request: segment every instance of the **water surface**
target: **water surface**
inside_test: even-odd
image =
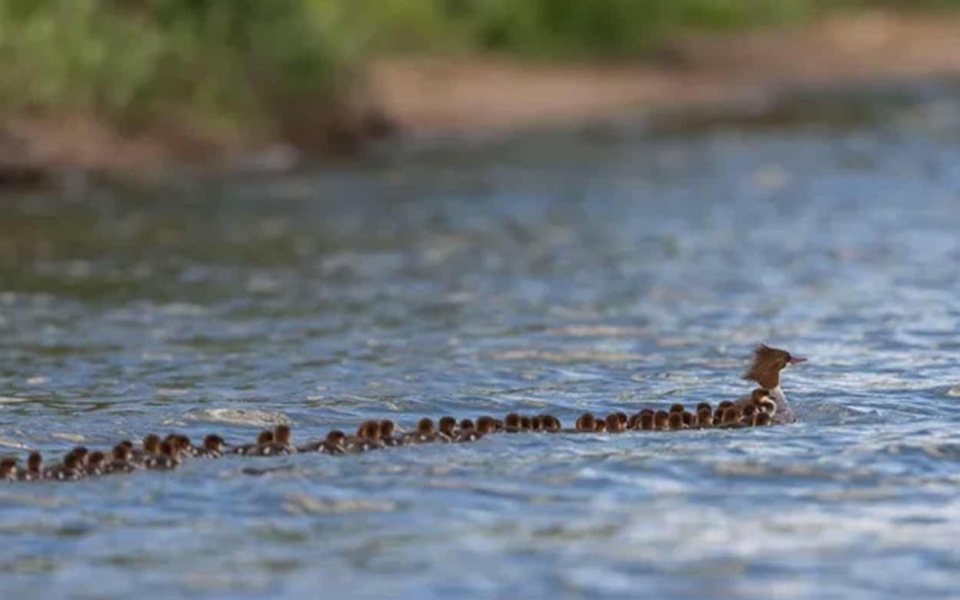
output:
[[[405,156],[272,178],[172,182],[160,192],[111,188],[70,196],[41,192],[4,192],[0,204],[0,436],[4,451],[58,453],[78,442],[97,448],[153,431],[181,430],[196,438],[212,430],[238,442],[277,422],[290,422],[299,441],[379,416],[411,425],[421,416],[554,411],[569,425],[578,413],[721,400],[750,389],[737,378],[754,343],[762,340],[812,359],[783,378],[801,423],[780,428],[664,434],[495,436],[470,445],[410,447],[349,457],[308,456],[191,462],[174,474],[146,473],[63,484],[11,484],[0,488],[0,579],[9,597],[273,598],[326,596],[432,598],[662,597],[930,597],[954,594],[960,584],[960,137],[955,110],[898,114],[883,124],[710,131],[677,135],[534,138],[485,150]]]

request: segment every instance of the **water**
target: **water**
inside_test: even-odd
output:
[[[278,598],[295,597],[503,598],[650,597],[931,597],[954,594],[960,581],[960,162],[960,131],[953,113],[903,111],[882,124],[711,131],[644,138],[626,135],[531,139],[495,148],[388,159],[270,179],[172,184],[157,193],[105,188],[77,197],[5,192],[0,209],[0,444],[24,458],[27,447],[58,454],[78,441],[95,448],[152,431],[217,432],[235,442],[251,439],[260,426],[289,421],[299,441],[383,415],[409,426],[420,416],[553,411],[568,425],[579,412],[725,400],[750,388],[736,378],[755,342],[762,340],[812,359],[784,373],[784,386],[802,422],[772,429],[609,436],[495,436],[470,445],[409,447],[348,457],[311,456],[191,462],[175,473],[146,473],[63,484],[13,484],[0,487],[0,580],[8,597]]]

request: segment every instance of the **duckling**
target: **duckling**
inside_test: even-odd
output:
[[[63,459],[60,465],[51,471],[51,479],[63,481],[73,481],[81,479],[85,476],[85,472],[80,463],[80,457],[71,450]]]
[[[433,422],[430,418],[424,417],[418,421],[417,427],[416,431],[405,436],[405,442],[410,443],[431,443],[437,441]]]
[[[349,453],[357,453],[380,449],[386,447],[381,438],[380,423],[375,420],[370,420],[365,422],[359,431],[359,435],[344,438],[343,443],[345,450]]]
[[[740,423],[747,425],[752,425],[754,415],[757,411],[756,405],[747,405],[742,407],[741,412]]]
[[[530,418],[530,429],[535,432],[543,431],[543,423],[541,415],[535,415]]]
[[[259,433],[255,443],[236,446],[229,449],[226,453],[230,454],[247,455],[255,451],[261,446],[272,443],[274,440],[274,432],[271,430],[264,430]]]
[[[594,422],[594,432],[598,433],[602,433],[606,431],[606,423],[605,419],[598,418]]]
[[[520,419],[521,419],[520,424],[520,430],[524,432],[529,432],[532,428],[532,424],[530,416],[523,415]]]
[[[723,416],[726,409],[731,407],[735,404],[733,402],[728,400],[724,400],[719,403],[716,410],[714,414],[714,421],[716,425],[718,423],[723,424]]]
[[[278,424],[272,433],[272,441],[260,445],[246,453],[249,456],[264,456],[287,455],[296,453],[296,448],[291,444],[292,432],[290,426],[283,424]],[[370,422],[376,426],[377,440],[379,442],[379,424],[375,421]]]
[[[670,413],[661,410],[654,413],[654,429],[659,431],[666,430],[668,427]]]
[[[622,411],[616,411],[615,413],[620,422],[623,430],[626,430],[629,419],[628,415]]]
[[[308,443],[298,449],[299,452],[316,452],[337,455],[346,453],[347,449],[345,443],[347,436],[342,430],[334,429],[329,432],[323,440],[316,441]]]
[[[754,427],[761,427],[768,426],[772,425],[772,416],[770,413],[758,411],[754,414],[753,423],[752,423]]]
[[[683,417],[682,411],[678,412],[673,412],[669,413],[668,420],[668,428],[671,430],[680,430],[686,428]]]
[[[725,427],[727,428],[740,426],[741,413],[740,409],[732,405],[724,409],[723,415],[721,423],[721,427]]]
[[[379,422],[377,421],[365,420],[358,425],[357,429],[354,435],[357,437],[364,437],[364,430],[368,427],[372,425],[370,424],[376,423],[376,427],[379,428]]]
[[[452,441],[459,443],[464,443],[477,441],[479,439],[483,436],[476,428],[472,420],[468,419],[463,419],[460,423],[459,430],[454,431]],[[463,426],[467,424],[467,428]]]
[[[144,465],[146,469],[155,470],[171,470],[179,467],[182,461],[179,455],[179,445],[164,440],[160,445],[160,454],[149,458]]]
[[[516,413],[508,413],[504,419],[503,431],[507,433],[519,433],[522,429],[522,419],[520,415]]]
[[[141,448],[135,448],[129,440],[124,440],[119,443],[130,449],[130,461],[139,466],[141,466],[150,458],[160,453],[160,444],[162,441],[158,435],[154,434],[148,434],[143,439],[141,443]]]
[[[713,427],[713,408],[709,402],[702,402],[697,405],[697,410],[696,414],[697,420],[697,427]],[[708,414],[711,415],[709,419],[705,418]]]
[[[384,445],[390,447],[403,445],[403,441],[401,437],[395,435],[396,430],[396,426],[394,422],[388,419],[384,419],[379,422],[380,426],[380,438]]]
[[[576,431],[581,432],[594,432],[596,429],[596,418],[592,413],[586,412],[579,417],[576,422]]]
[[[13,457],[5,457],[0,460],[0,481],[17,481],[17,458]]]
[[[494,419],[494,428],[495,432],[503,432],[505,427],[504,422],[500,419]]]
[[[438,441],[445,442],[453,442],[457,435],[456,430],[457,422],[455,418],[451,416],[443,416],[438,421]]]
[[[562,431],[562,426],[560,420],[555,416],[551,414],[544,414],[542,417],[543,428],[545,432],[552,433],[556,433]]]
[[[484,415],[479,417],[476,422],[477,431],[483,435],[494,433],[496,430],[496,426],[495,421],[492,417]]]
[[[103,470],[104,474],[127,473],[140,469],[141,464],[133,460],[132,452],[131,448],[132,444],[125,444],[122,442],[115,445],[107,462]]]
[[[695,422],[695,418],[694,414],[689,411],[684,410],[681,414],[684,425],[684,428],[690,428],[694,426]]]
[[[642,430],[643,423],[645,415],[649,415],[649,420],[652,427],[655,412],[649,408],[644,408],[632,416],[628,425],[628,429],[638,430]]]
[[[26,468],[17,472],[17,477],[19,481],[36,481],[44,478],[43,459],[41,454],[36,451],[32,451],[28,456]]]
[[[623,433],[625,430],[625,424],[617,413],[610,413],[605,419],[605,423],[606,431],[610,433]]]
[[[101,451],[94,451],[88,455],[86,465],[85,472],[87,476],[98,476],[102,475],[106,462],[106,455]]]
[[[707,403],[701,403],[698,407],[696,418],[696,423],[699,428],[709,428],[713,426],[713,411],[711,406]],[[702,405],[706,404],[706,406]]]
[[[769,391],[763,388],[756,388],[751,392],[750,401],[752,405],[756,406],[757,410],[769,414],[771,418],[774,417],[777,411],[777,407],[776,403],[772,398]]]
[[[77,459],[78,468],[83,469],[87,466],[87,462],[89,454],[89,450],[84,446],[76,446],[70,452],[75,455]]]
[[[647,413],[643,413],[639,414],[639,423],[637,429],[644,431],[653,431],[655,428],[655,413],[651,412]]]
[[[680,413],[684,412],[685,408],[683,404],[679,403],[675,403],[670,406],[669,411],[670,414],[675,413]]]
[[[78,446],[69,451],[64,457],[59,464],[48,469],[47,478],[62,480],[76,480],[85,476],[86,472],[87,457],[89,453],[86,447]]]
[[[178,446],[180,456],[196,457],[200,449],[193,446],[192,442],[189,437],[183,434],[169,433],[164,440],[169,442]]]
[[[204,438],[202,447],[198,448],[194,456],[198,458],[216,459],[222,457],[225,446],[225,442],[220,436],[213,434],[209,434]]]

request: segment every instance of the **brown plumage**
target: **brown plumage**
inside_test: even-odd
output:
[[[665,411],[657,411],[654,415],[654,430],[663,430],[667,428],[669,419],[669,414]]]
[[[772,424],[772,418],[770,414],[763,412],[755,412],[753,419],[753,425],[757,427],[768,426]]]
[[[684,429],[685,427],[682,415],[682,412],[670,412],[668,418],[668,428],[672,430],[677,430]]]
[[[542,415],[543,429],[547,432],[553,433],[561,431],[562,427],[561,423],[559,419],[553,415],[549,414],[544,414],[546,415]]]
[[[726,409],[731,407],[735,404],[733,402],[728,400],[724,400],[719,403],[716,410],[714,414],[714,420],[715,424],[723,422],[723,416]]]
[[[787,351],[767,346],[761,343],[755,347],[753,359],[751,364],[741,377],[746,380],[756,381],[764,389],[773,389],[779,386],[780,371],[788,365],[806,362],[806,358],[794,357]]]
[[[384,444],[388,446],[398,446],[403,444],[402,438],[395,436],[396,426],[392,420],[388,419],[382,419],[380,422],[380,437]]]
[[[503,430],[508,433],[517,433],[521,431],[522,417],[516,413],[509,413],[505,416],[504,421]]]
[[[589,413],[584,413],[576,420],[576,429],[580,432],[594,432],[596,428],[596,418],[593,414],[588,412]]]
[[[761,388],[756,388],[751,392],[750,403],[755,406],[758,412],[763,412],[767,413],[772,417],[776,414],[777,410],[776,402],[771,398],[768,390]]]
[[[200,458],[221,458],[225,444],[224,440],[220,436],[213,434],[209,434],[204,438],[202,448],[198,449],[196,456]]]
[[[643,431],[653,431],[655,427],[654,418],[655,420],[654,413],[646,413],[640,414],[639,423],[638,428]]]
[[[482,416],[477,419],[476,428],[477,432],[482,435],[486,435],[495,432],[495,427],[494,418],[486,416]]]
[[[442,416],[438,422],[438,429],[441,435],[453,438],[455,434],[457,423],[456,419],[451,416]]]
[[[610,413],[605,420],[606,431],[613,433],[621,433],[625,431],[625,425],[618,413]]]
[[[17,477],[17,458],[13,457],[7,457],[0,459],[0,480],[14,481]]]
[[[496,431],[495,421],[492,417],[485,415],[478,417],[476,423],[477,431],[485,435]]]
[[[698,409],[696,420],[698,426],[702,428],[708,428],[713,426],[713,413],[709,403],[705,406],[701,405]]]
[[[741,411],[735,406],[730,406],[724,409],[721,425],[726,426],[738,425],[741,417]]]

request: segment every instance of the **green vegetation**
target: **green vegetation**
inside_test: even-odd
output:
[[[960,5],[956,0],[354,0],[3,0],[0,4],[0,112],[87,112],[123,127],[172,122],[274,129],[282,119],[311,110],[329,110],[361,61],[375,54],[405,52],[499,52],[541,59],[637,56],[669,32],[682,28],[725,28],[801,21],[825,9],[871,5]]]

